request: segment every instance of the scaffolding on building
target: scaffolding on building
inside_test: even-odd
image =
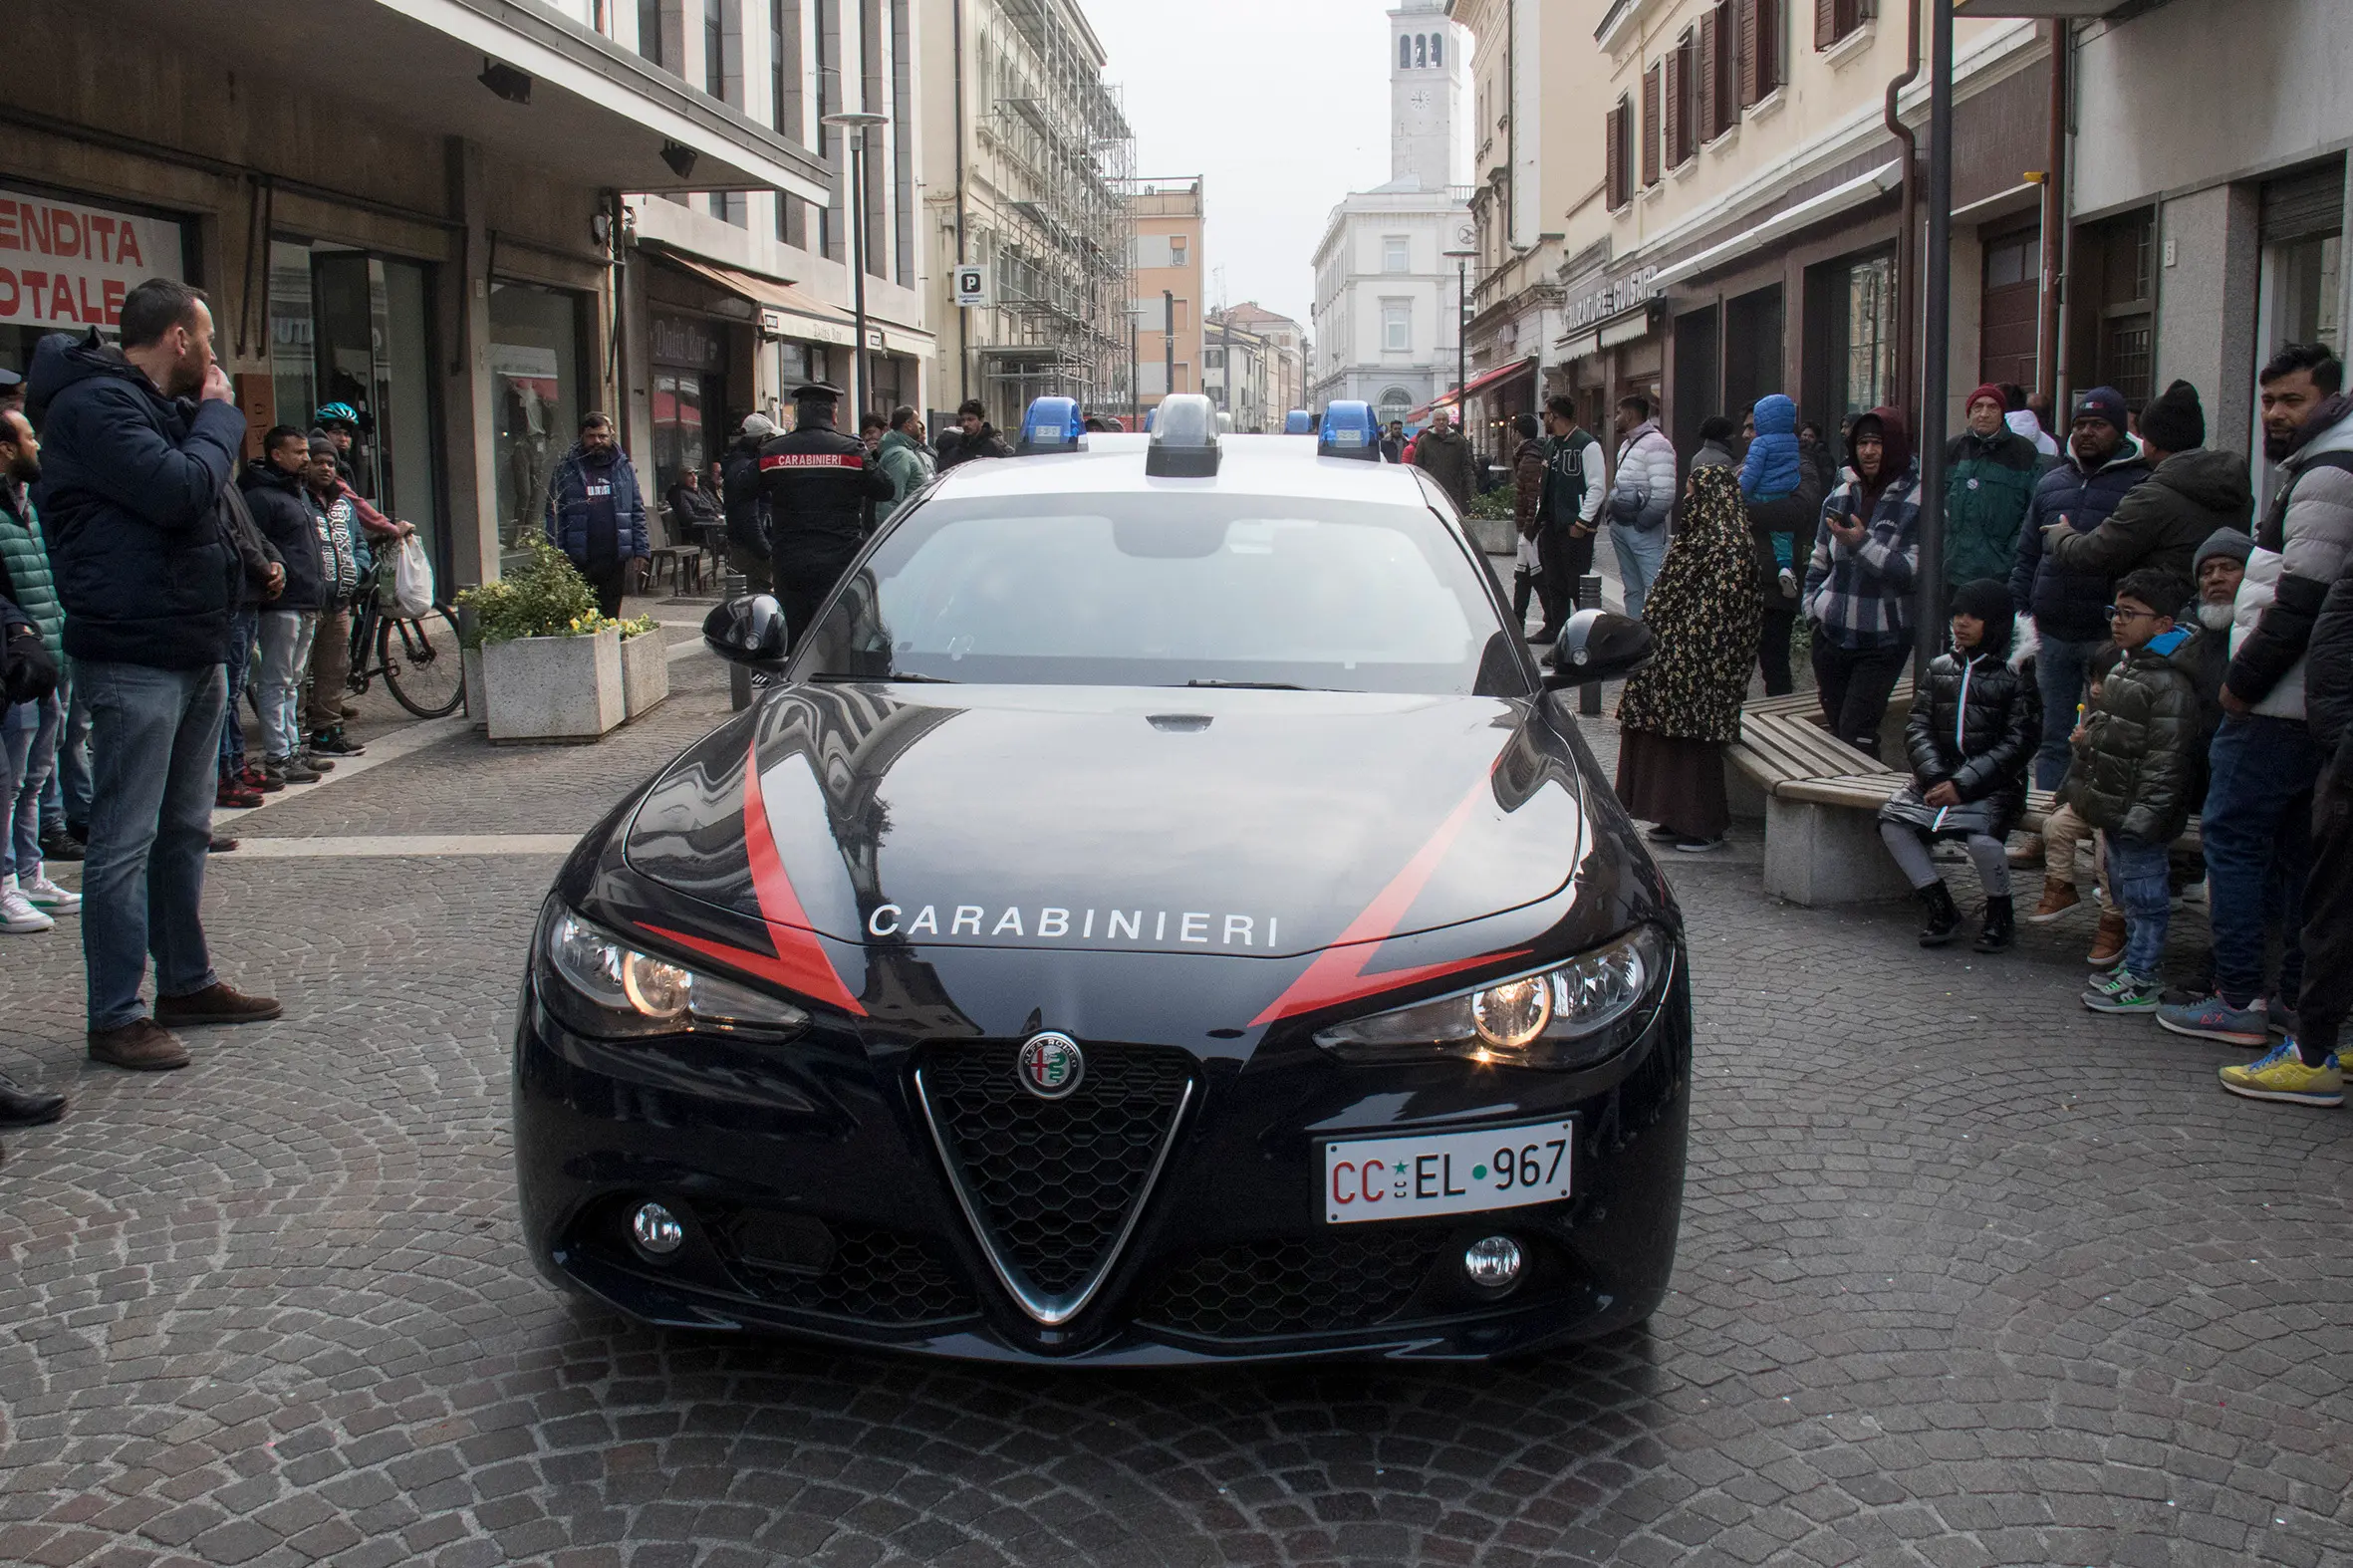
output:
[[[998,8],[1026,48],[999,57],[1000,79],[977,129],[998,153],[1002,188],[998,209],[976,221],[977,256],[993,268],[997,341],[975,344],[981,381],[990,408],[1009,418],[1039,395],[1071,395],[1089,409],[1127,406],[1129,375],[1128,298],[1132,224],[1125,193],[1133,177],[1134,139],[1117,90],[1102,81],[1100,68],[1063,12],[1070,0],[998,0]]]

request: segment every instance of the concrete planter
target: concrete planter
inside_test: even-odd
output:
[[[634,719],[664,700],[669,692],[667,646],[657,633],[649,633],[622,640],[620,648],[626,717]]]
[[[624,721],[626,715],[619,632],[611,627],[590,636],[532,638],[485,645],[481,658],[489,738],[493,741],[592,742]]]
[[[1516,550],[1518,534],[1511,520],[1507,518],[1469,517],[1464,519],[1465,525],[1473,540],[1483,552],[1489,555],[1510,555]]]
[[[461,663],[464,691],[464,708],[474,730],[486,729],[487,707],[483,681],[481,649],[469,648],[461,651]]]

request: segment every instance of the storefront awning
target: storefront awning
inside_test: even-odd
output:
[[[813,296],[788,281],[746,272],[657,245],[648,244],[643,247],[660,263],[686,273],[752,306],[764,336],[846,347],[856,347],[856,319],[854,314]],[[908,355],[929,355],[934,343],[932,335],[881,319],[869,313],[869,350]]]
[[[1454,409],[1464,399],[1501,385],[1521,376],[1533,374],[1537,359],[1533,355],[1473,378],[1461,388],[1439,395],[1412,413],[1411,418],[1420,419],[1438,409]]]

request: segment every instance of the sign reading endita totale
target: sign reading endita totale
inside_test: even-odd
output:
[[[131,289],[149,277],[182,278],[181,233],[178,222],[0,188],[0,324],[76,330],[95,325],[110,329],[119,327],[121,306]]]

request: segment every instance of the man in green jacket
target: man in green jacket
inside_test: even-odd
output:
[[[935,475],[934,458],[925,442],[923,422],[912,406],[902,405],[894,409],[876,459],[877,467],[892,481],[896,492],[888,503],[878,503],[878,523],[887,521],[906,505],[907,501]]]
[[[2036,447],[2005,424],[2005,397],[1998,387],[1988,384],[1973,390],[1966,405],[1967,427],[1950,442],[1947,454],[1946,542],[1945,571],[1948,594],[1959,585],[1984,578],[2007,580],[2015,559],[2019,528],[2032,498],[2039,474]]]
[[[60,696],[54,691],[37,699],[10,705],[0,697],[0,932],[15,934],[51,929],[57,915],[76,913],[81,898],[47,879],[38,834],[39,802],[55,765],[64,718]],[[35,627],[53,668],[65,668],[62,641],[64,617],[29,485],[40,477],[38,438],[22,410],[0,410],[0,597],[12,601]]]

